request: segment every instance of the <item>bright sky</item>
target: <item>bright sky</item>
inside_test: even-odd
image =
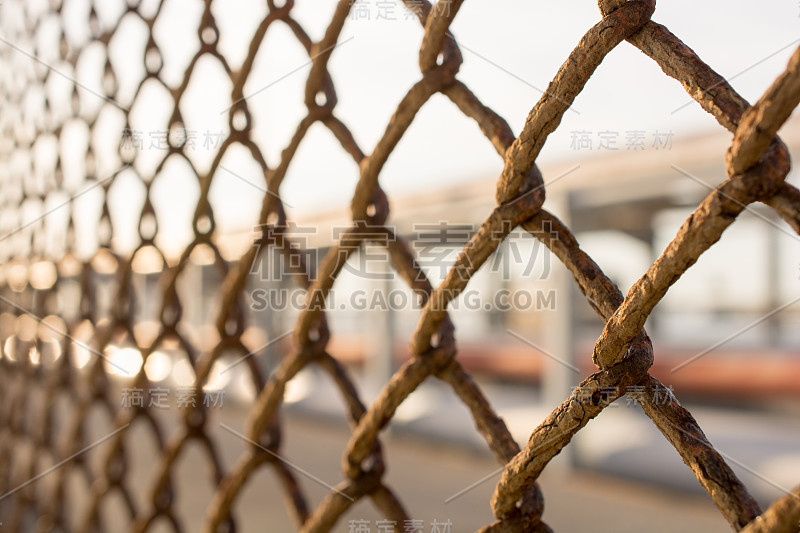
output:
[[[595,2],[534,2],[522,0],[472,0],[465,2],[452,27],[465,59],[458,78],[508,121],[517,134],[527,114],[579,39],[600,18]],[[627,131],[642,130],[650,143],[655,132],[672,132],[677,139],[720,127],[692,102],[678,83],[664,75],[653,61],[625,42],[605,60],[541,152],[540,164],[577,157],[571,146],[573,131],[586,131],[597,142],[599,132],[615,132],[622,147]],[[783,68],[800,39],[800,5],[795,1],[774,1],[757,6],[744,0],[695,2],[676,0],[659,4],[652,19],[666,25],[751,101],[758,98]],[[420,76],[417,61],[423,29],[398,3],[393,11],[384,11],[379,0],[365,0],[367,18],[348,20],[329,66],[340,100],[335,112],[352,130],[363,151],[371,153],[402,96]],[[380,182],[390,196],[498,176],[503,163],[473,122],[463,116],[447,98],[438,94],[423,108],[384,168]],[[255,138],[272,168],[304,113],[303,90],[309,68],[307,55],[283,23],[270,26],[245,89],[254,118]],[[131,121],[145,145],[134,166],[148,176],[163,158],[164,152],[148,145],[165,129],[173,108],[166,88],[148,81],[132,103],[133,93],[144,72],[146,26],[131,14],[119,21],[123,2],[96,2],[104,26],[120,25],[109,49],[123,106],[132,106]],[[303,142],[281,190],[291,216],[346,206],[358,177],[357,168],[323,125],[317,123]],[[202,145],[219,143],[218,132],[226,131],[231,85],[219,62],[207,55],[198,62],[180,107],[189,134],[195,137],[196,148],[187,152],[201,173],[208,169],[215,153]],[[245,148],[230,148],[212,182],[211,200],[221,232],[250,229],[257,220],[263,195],[263,176]],[[178,250],[190,239],[189,223],[200,189],[184,162],[173,156],[152,185],[163,245]],[[197,27],[204,6],[201,0],[165,0],[153,37],[164,55],[163,81],[170,87],[178,87],[189,61],[199,47]],[[266,12],[262,0],[218,0],[212,5],[220,31],[219,49],[235,70],[241,65],[254,31]],[[122,112],[81,88],[81,102],[85,109],[101,109],[97,131],[92,140],[98,154],[98,177],[106,177],[121,165],[115,149],[124,123]],[[136,244],[134,225],[144,200],[144,188],[131,170],[120,176],[110,192],[117,234],[124,249]],[[315,41],[322,37],[336,2],[297,0],[293,14]],[[102,93],[104,52],[96,43],[83,53],[74,74],[81,83]],[[68,40],[78,45],[88,38],[87,0],[64,0]],[[77,149],[62,149],[64,160],[78,159],[89,137],[83,124],[69,124]],[[39,32],[40,50],[57,60],[57,48],[50,32]],[[84,207],[90,212],[97,198],[87,193]],[[67,64],[57,66],[71,73]]]

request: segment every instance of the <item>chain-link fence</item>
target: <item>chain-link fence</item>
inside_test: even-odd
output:
[[[417,80],[401,100],[375,148],[366,154],[336,111],[337,95],[328,67],[354,2],[339,0],[322,39],[315,43],[293,16],[294,0],[267,0],[268,14],[259,24],[241,67],[233,70],[217,47],[219,35],[212,8],[223,0],[206,0],[197,33],[199,46],[179,85],[169,88],[161,78],[164,52],[153,37],[162,3],[129,1],[119,13],[137,18],[149,31],[133,100],[146,83],[161,83],[172,99],[159,161],[146,170],[136,164],[142,153],[127,108],[117,101],[120,71],[107,57],[117,27],[101,23],[99,0],[76,12],[68,2],[6,2],[2,53],[2,275],[0,328],[3,343],[0,424],[0,488],[4,531],[90,531],[111,529],[101,518],[110,498],[120,500],[131,531],[184,530],[174,505],[179,496],[172,475],[189,445],[199,443],[209,468],[214,492],[207,505],[204,532],[236,531],[235,505],[246,482],[264,468],[275,471],[299,531],[329,531],[354,503],[368,497],[398,532],[409,515],[383,474],[390,459],[382,453],[380,435],[402,402],[429,377],[445,381],[469,410],[481,435],[504,469],[490,504],[497,520],[480,531],[549,531],[537,477],[583,426],[626,391],[635,390],[643,410],[680,455],[735,531],[795,531],[800,520],[800,487],[763,511],[679,402],[653,401],[671,393],[648,372],[655,355],[643,325],[656,304],[751,202],[769,205],[795,230],[800,232],[800,192],[784,181],[790,169],[788,150],[775,134],[800,100],[800,52],[753,107],[676,36],[651,19],[655,0],[600,0],[600,20],[585,33],[530,113],[519,136],[457,77],[462,60],[458,42],[448,30],[463,1],[404,1],[424,29]],[[581,248],[568,227],[546,210],[544,179],[535,163],[544,144],[602,60],[624,40],[642,51],[734,136],[726,157],[728,179],[707,195],[652,266],[625,296]],[[460,362],[447,307],[510,232],[519,226],[541,241],[562,262],[605,325],[592,354],[597,369],[536,428],[522,450]],[[382,168],[424,104],[440,92],[476,123],[505,163],[497,182],[496,206],[465,246],[439,286],[433,288],[407,242],[387,225],[390,204],[379,183]],[[413,356],[395,372],[370,406],[363,403],[347,369],[327,349],[331,337],[323,304],[348,257],[368,243],[385,247],[390,265],[422,299],[423,308],[409,346]],[[360,169],[351,204],[352,226],[341,234],[318,265],[307,265],[308,255],[291,241],[279,189],[308,130],[318,122],[328,129]],[[342,394],[353,430],[343,458],[343,480],[315,507],[310,506],[291,467],[282,459],[280,409],[288,383],[309,364],[323,369]],[[267,33],[277,24],[288,28],[309,56],[310,71],[305,83],[305,112],[276,166],[270,167],[252,136],[252,118],[244,88]],[[246,290],[248,276],[267,249],[291,258],[294,282],[309,291],[293,332],[292,348],[269,377],[257,361],[262,350],[243,338],[250,326]],[[234,262],[223,259],[209,192],[226,153],[233,145],[245,146],[264,174],[258,242]],[[209,169],[198,170],[186,156],[189,145],[181,105],[198,60],[207,55],[218,61],[231,84],[228,132],[213,149]],[[210,402],[200,401],[220,356],[236,354],[257,392],[242,438],[247,446],[232,468],[223,468],[217,440],[209,429]],[[159,227],[153,190],[171,175],[165,167],[170,158],[184,159],[200,189],[192,220],[192,237],[177,261],[169,261],[158,245]],[[179,285],[199,249],[222,280],[213,331],[200,338],[191,334]],[[167,426],[151,406],[159,400],[143,368],[169,350],[180,355],[192,371],[186,393],[196,392],[197,401],[182,401],[177,427]],[[139,217],[138,244],[131,255],[117,252],[109,191],[122,174],[138,179],[146,194]],[[155,478],[143,500],[133,497],[129,459],[133,424],[143,424],[159,449]],[[135,350],[142,359],[129,389],[142,392],[128,409],[121,409],[109,374],[123,372],[110,356],[110,348]],[[83,53],[91,48],[106,60],[98,92],[74,79]],[[66,480],[76,473],[85,480],[86,503],[76,512]],[[112,428],[100,441],[92,438],[88,420],[99,409]],[[141,286],[157,287],[161,302],[149,322]],[[108,144],[94,137],[113,118],[124,133]],[[77,20],[88,36],[83,46],[74,48],[64,35]],[[102,441],[104,453],[99,471],[81,457]],[[98,194],[103,209],[87,215],[81,196]],[[78,179],[65,170],[70,157],[83,171]],[[82,252],[87,234],[97,241],[89,256]],[[104,177],[97,168],[119,167]],[[46,216],[58,209],[63,218]]]

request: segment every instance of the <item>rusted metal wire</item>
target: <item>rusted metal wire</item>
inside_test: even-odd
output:
[[[336,113],[337,95],[328,67],[353,2],[340,0],[322,39],[315,43],[291,14],[295,1],[268,2],[268,13],[256,31],[242,66],[234,72],[218,49],[212,0],[206,0],[198,34],[201,44],[179,87],[171,93],[175,106],[167,128],[182,122],[178,107],[198,58],[210,53],[221,62],[232,83],[229,133],[207,172],[194,171],[200,190],[192,225],[194,236],[177,263],[160,272],[162,300],[158,332],[143,344],[136,333],[132,264],[142,249],[155,247],[156,229],[139,228],[140,244],[129,258],[114,253],[108,193],[114,179],[101,180],[94,171],[97,155],[91,145],[85,155],[85,178],[103,194],[99,248],[92,260],[78,261],[74,202],[70,202],[62,253],[57,258],[46,255],[46,223],[35,224],[13,247],[4,246],[0,334],[4,348],[0,378],[0,491],[5,492],[74,456],[52,475],[52,485],[24,488],[9,495],[13,511],[2,530],[19,532],[31,511],[37,516],[35,531],[104,531],[100,510],[112,495],[121,497],[131,531],[145,533],[164,521],[176,531],[185,530],[176,511],[175,468],[189,444],[199,444],[209,465],[214,489],[203,528],[206,533],[236,530],[233,508],[245,484],[260,468],[273,467],[287,495],[286,502],[300,532],[329,531],[353,503],[367,496],[386,517],[402,523],[409,515],[383,476],[387,461],[379,437],[404,399],[432,376],[448,384],[468,408],[482,437],[505,470],[490,502],[497,521],[480,531],[551,531],[542,520],[545,505],[536,480],[551,459],[617,396],[587,403],[574,392],[535,429],[524,449],[519,447],[478,386],[461,366],[447,307],[507,235],[518,226],[543,242],[563,264],[606,325],[592,352],[597,371],[581,382],[581,393],[641,386],[643,409],[685,461],[735,531],[795,531],[800,511],[799,488],[763,513],[721,455],[715,451],[690,413],[678,404],[653,401],[666,390],[649,372],[655,355],[643,325],[664,294],[754,201],[768,205],[800,232],[800,192],[784,181],[790,169],[788,150],[775,134],[800,101],[800,48],[794,54],[786,70],[753,107],[668,29],[650,20],[656,0],[600,0],[601,21],[587,31],[530,112],[519,136],[457,78],[462,56],[449,28],[463,2],[453,0],[445,11],[426,2],[405,1],[425,30],[419,54],[420,78],[402,98],[373,152],[366,154]],[[547,139],[603,59],[625,40],[641,50],[735,137],[726,155],[727,180],[706,196],[661,255],[625,296],[581,248],[571,230],[544,208],[546,190],[536,160]],[[169,435],[148,406],[122,411],[112,398],[105,360],[96,356],[80,371],[72,363],[79,350],[102,354],[115,338],[126,337],[146,360],[166,342],[178,345],[195,371],[194,389],[199,393],[222,353],[250,354],[241,337],[246,327],[244,289],[252,267],[269,247],[297,257],[296,282],[309,290],[306,305],[295,324],[293,348],[267,380],[251,356],[245,360],[257,394],[244,432],[248,446],[230,470],[223,468],[219,444],[208,429],[209,409],[200,403],[184,407],[178,429]],[[424,104],[436,93],[444,94],[478,125],[505,162],[495,190],[497,205],[464,248],[438,288],[429,283],[407,242],[386,225],[390,206],[378,180],[384,165]],[[369,242],[386,246],[391,267],[426,300],[410,344],[413,357],[397,370],[371,405],[364,405],[345,367],[327,350],[331,334],[322,305],[350,254]],[[279,189],[303,139],[316,122],[327,127],[360,169],[351,204],[352,225],[330,249],[311,280],[301,251],[291,244]],[[291,469],[281,462],[281,405],[288,383],[309,364],[323,368],[343,396],[353,431],[343,457],[344,480],[315,508],[310,507]],[[269,27],[285,23],[312,59],[304,96],[306,111],[276,167],[270,168],[252,137],[249,103],[243,91]],[[44,97],[38,119],[28,119],[22,112],[27,86],[43,86],[63,73],[45,66],[45,58],[74,68],[79,54],[64,44],[65,16],[58,0],[43,14],[32,10],[10,31],[33,36],[46,19],[56,21],[63,40],[59,52],[36,49],[28,70],[4,81],[3,135],[13,142],[3,153],[4,165],[17,150],[29,151],[38,138],[62,135],[67,121],[81,121],[92,131],[98,119],[83,112],[75,89],[71,110],[57,109]],[[259,221],[261,246],[251,248],[229,268],[219,251],[209,191],[225,151],[236,142],[247,147],[263,172],[267,189]],[[215,322],[216,345],[199,350],[181,326],[183,310],[177,286],[194,250],[202,246],[211,250],[223,281]],[[145,423],[158,449],[157,474],[144,505],[135,502],[130,485],[128,428]],[[68,191],[57,160],[52,178],[37,186],[31,164],[22,175],[3,173],[3,210],[17,214],[25,200],[45,201],[53,191]],[[115,422],[102,472],[93,471],[77,454],[91,444],[86,425],[89,413],[98,409]],[[75,524],[66,520],[66,482],[69,475],[83,476],[91,502]],[[146,14],[138,1],[130,1],[126,10],[143,21],[150,33],[146,52],[160,53],[151,33],[161,8]],[[87,19],[92,42],[107,47],[116,30],[101,31],[93,1]],[[103,98],[116,106],[116,72],[107,60]],[[102,305],[96,281],[103,276],[116,280],[111,306]],[[156,220],[150,194],[153,176],[139,176],[148,193],[140,218]],[[55,264],[52,283],[37,286],[33,271],[40,264]],[[74,312],[66,313],[60,294],[68,284],[78,288]],[[75,417],[60,421],[55,399],[66,396],[75,408]],[[137,160],[120,149],[119,158],[128,168]],[[163,158],[184,152],[185,147],[173,143]],[[148,66],[145,79],[159,79],[159,68]],[[148,386],[145,372],[138,373],[133,386]],[[8,48],[2,57],[5,70],[13,67]],[[52,364],[42,361],[58,350],[63,355]],[[68,438],[56,441],[56,424]],[[130,110],[122,109],[129,127]]]

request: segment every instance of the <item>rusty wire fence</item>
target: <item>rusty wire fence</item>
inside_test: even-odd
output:
[[[293,1],[268,0],[268,15],[260,22],[241,68],[233,71],[217,48],[219,32],[208,0],[197,33],[200,45],[179,86],[170,90],[173,106],[164,158],[151,175],[137,175],[147,194],[140,216],[138,247],[130,256],[117,253],[112,245],[114,226],[107,196],[116,176],[97,176],[97,159],[112,156],[129,172],[140,155],[131,139],[115,139],[113,154],[98,154],[95,142],[84,145],[82,189],[64,179],[61,154],[34,165],[32,153],[68,134],[67,124],[83,123],[89,135],[99,126],[99,107],[88,108],[69,74],[81,52],[67,45],[62,2],[22,4],[2,22],[6,31],[2,57],[2,246],[0,414],[0,486],[4,531],[109,531],[101,516],[110,498],[121,499],[131,532],[153,531],[158,523],[176,531],[186,530],[175,510],[174,469],[190,443],[200,443],[214,486],[203,523],[205,532],[236,531],[235,505],[246,482],[262,469],[274,469],[299,531],[329,531],[354,503],[365,497],[400,530],[408,515],[399,495],[385,481],[384,472],[391,459],[382,453],[380,435],[404,400],[428,378],[445,381],[470,411],[478,430],[504,470],[490,502],[496,521],[480,531],[550,531],[537,476],[576,433],[609,404],[601,391],[638,389],[643,410],[683,458],[734,531],[795,531],[800,517],[800,487],[763,511],[680,403],[653,401],[669,392],[648,372],[655,355],[643,325],[654,306],[750,203],[761,202],[771,207],[795,230],[800,232],[800,191],[783,181],[790,170],[789,153],[775,133],[800,101],[800,49],[794,53],[787,68],[754,106],[749,105],[726,81],[665,27],[651,20],[656,0],[600,0],[599,22],[587,31],[529,114],[520,135],[457,78],[462,59],[457,41],[448,30],[463,1],[453,0],[445,11],[424,1],[404,1],[425,29],[419,53],[419,79],[405,94],[372,153],[365,153],[336,113],[337,94],[327,68],[351,8],[351,0],[340,0],[322,39],[315,43],[292,16]],[[581,248],[570,230],[546,209],[544,180],[535,162],[545,142],[605,56],[624,40],[648,55],[734,137],[726,156],[728,179],[707,195],[657,260],[625,296]],[[522,449],[461,364],[447,308],[505,237],[520,226],[548,247],[573,276],[588,303],[606,323],[592,356],[597,369],[532,432]],[[496,188],[496,205],[436,288],[427,280],[409,245],[388,226],[390,204],[379,183],[382,167],[424,104],[436,93],[443,94],[477,125],[505,163]],[[386,246],[391,267],[426,300],[410,344],[413,357],[399,368],[371,405],[364,405],[347,370],[327,348],[330,336],[323,304],[348,257],[369,241]],[[169,431],[146,401],[124,410],[110,390],[108,346],[131,345],[147,360],[168,343],[185,357],[194,373],[193,387],[201,391],[221,353],[239,353],[257,392],[244,432],[245,448],[232,468],[224,469],[204,402],[183,405],[176,429]],[[193,237],[177,262],[168,262],[157,246],[158,223],[151,196],[153,184],[170,177],[162,168],[168,157],[185,157],[186,141],[180,103],[198,59],[208,53],[222,64],[232,85],[229,130],[207,172],[194,171],[200,191],[192,222]],[[310,126],[323,123],[361,170],[351,203],[352,224],[323,258],[313,279],[308,276],[307,257],[287,236],[287,220],[279,194],[286,172]],[[281,461],[281,403],[289,381],[309,364],[322,368],[343,395],[353,431],[343,455],[343,480],[314,508],[307,501],[291,468]],[[243,89],[266,34],[276,25],[285,25],[307,51],[311,66],[305,87],[306,112],[275,168],[269,166],[251,135],[251,115]],[[308,297],[294,329],[291,351],[267,377],[242,338],[248,324],[245,284],[251,269],[267,249],[292,257],[297,285],[308,289]],[[259,221],[259,243],[232,264],[222,259],[209,191],[224,154],[235,143],[248,149],[263,171],[265,192]],[[187,332],[178,283],[196,248],[213,250],[211,261],[224,279],[211,342],[199,342]],[[143,422],[158,448],[157,475],[143,503],[132,496],[129,461],[131,424]],[[136,318],[135,261],[155,253],[161,301],[156,328],[144,335]],[[97,250],[91,258],[80,255],[81,230],[76,223],[76,193],[88,187],[102,193],[102,210],[97,213]],[[112,421],[100,472],[78,457],[94,444],[85,428],[89,411],[100,409]],[[90,45],[106,48],[116,31],[99,23],[94,1],[84,15]],[[163,54],[150,34],[138,88],[147,80],[159,80]],[[115,104],[118,71],[106,60],[100,99],[121,110],[129,132],[128,110]],[[88,500],[76,517],[64,479],[73,472],[85,478]],[[161,12],[131,0],[124,12],[140,18],[151,32]],[[73,98],[58,105],[35,90],[66,80]],[[45,24],[56,29],[62,38],[48,44],[34,38]],[[148,376],[140,370],[132,383],[146,392]],[[43,215],[57,207],[68,213],[60,222]]]

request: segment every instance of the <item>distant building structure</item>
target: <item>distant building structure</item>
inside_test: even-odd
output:
[[[766,206],[752,205],[727,232],[736,235],[718,243],[671,289],[645,326],[655,343],[656,365],[652,370],[666,382],[689,394],[745,397],[797,395],[800,385],[800,238]],[[723,156],[732,136],[726,132],[669,141],[669,145],[586,149],[576,145],[574,160],[542,168],[547,194],[545,206],[571,228],[581,244],[623,291],[648,270],[680,225],[714,187],[726,179]],[[473,372],[505,380],[539,381],[548,372],[554,398],[563,398],[564,387],[591,372],[591,347],[603,326],[575,287],[570,275],[540,242],[517,229],[499,247],[452,306],[460,358]],[[337,280],[330,298],[331,352],[342,359],[363,366],[381,382],[408,354],[406,346],[419,318],[419,307],[401,279],[392,273],[379,246],[369,246],[354,255]],[[392,199],[389,223],[397,234],[408,240],[434,286],[440,282],[455,257],[493,208],[495,177],[417,195]],[[267,252],[254,268],[250,287],[252,319],[271,338],[291,328],[303,297],[281,265],[286,259]],[[298,220],[288,231],[305,252],[311,274],[337,235],[351,224],[345,208]],[[800,119],[788,122],[780,133],[794,155],[800,152]],[[670,371],[683,362],[694,357],[692,372]],[[254,233],[243,233],[229,238],[252,240]],[[582,370],[578,374],[568,368],[571,364]],[[798,183],[796,171],[788,179]]]

